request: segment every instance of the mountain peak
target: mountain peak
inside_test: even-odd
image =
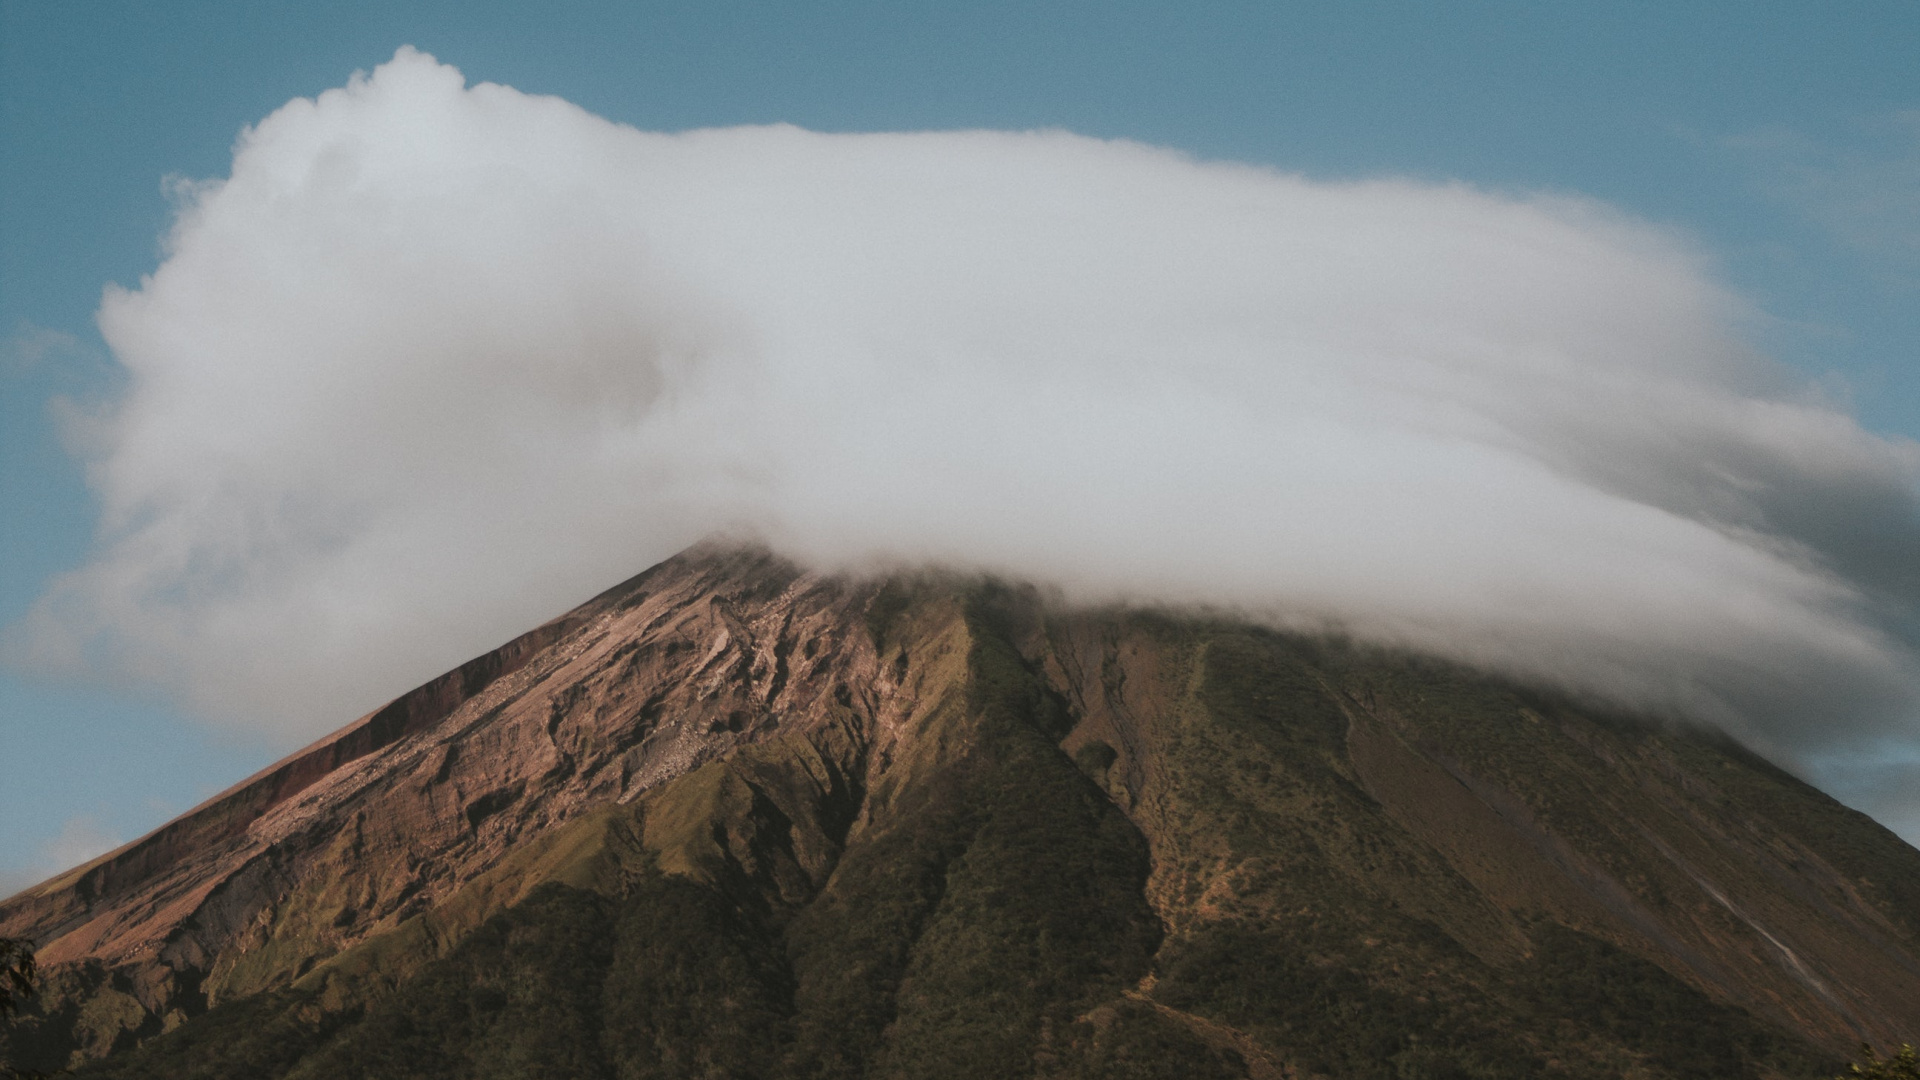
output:
[[[1863,1038],[1887,1045],[1920,1029],[1920,852],[1720,738],[1628,720],[1433,661],[1164,612],[1057,610],[1030,590],[939,572],[863,579],[812,573],[759,549],[709,545],[687,551],[375,711],[139,840],[0,905],[0,932],[37,941],[48,992],[6,1036],[14,1055],[42,1067],[97,1059],[101,1075],[172,1076],[189,1053],[207,1076],[357,1075],[375,1055],[410,1047],[453,1070],[489,1045],[539,1057],[526,1008],[597,1033],[564,1039],[581,1075],[624,1075],[634,1061],[681,1062],[656,1074],[861,1075],[1387,1075],[1478,1068],[1466,1075],[1814,1075]],[[463,1035],[437,1029],[455,1000]]]

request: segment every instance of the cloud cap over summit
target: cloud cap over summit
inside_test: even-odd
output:
[[[482,83],[407,48],[368,76],[277,111],[239,139],[230,178],[185,186],[161,266],[135,290],[108,290],[99,324],[130,379],[122,396],[82,425],[105,522],[94,560],[59,580],[9,639],[16,664],[112,670],[210,715],[306,733],[324,730],[710,533],[732,531],[827,567],[934,561],[1055,583],[1076,600],[1206,604],[1430,652],[1718,724],[1788,761],[1914,745],[1917,669],[1907,620],[1920,559],[1915,446],[1872,433],[1742,343],[1751,313],[1682,239],[1588,200],[1392,180],[1332,183],[1053,131],[830,135],[777,126],[647,134],[559,101]]]

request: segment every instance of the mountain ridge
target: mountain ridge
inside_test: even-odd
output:
[[[34,937],[48,961],[48,993],[7,1042],[13,1054],[113,1075],[351,1075],[424,993],[454,994],[448,971],[513,971],[513,933],[567,939],[569,910],[645,971],[670,946],[704,951],[736,992],[686,991],[684,1001],[757,1002],[767,1032],[727,1049],[721,1019],[659,1026],[673,1009],[584,944],[599,997],[561,981],[587,1075],[808,1075],[1148,1075],[1174,1061],[1222,1075],[1816,1075],[1863,1038],[1887,1046],[1920,1028],[1920,852],[1724,739],[1648,724],[1429,660],[1171,612],[1063,610],[1024,588],[938,571],[858,579],[808,573],[763,551],[709,545],[686,552],[372,713],[137,842],[0,904],[0,932]],[[184,1072],[169,1046],[252,1046],[230,1019],[254,1010],[303,1051],[268,1069]],[[1718,1056],[1692,1061],[1660,1024],[1721,1033]],[[681,941],[622,929],[675,911]],[[1654,1017],[1616,991],[1623,984],[1693,1020]],[[475,1027],[447,1061],[506,1035]]]

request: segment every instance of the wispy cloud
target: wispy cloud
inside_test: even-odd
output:
[[[1745,158],[1762,190],[1807,216],[1842,244],[1878,262],[1887,277],[1907,287],[1920,287],[1920,110],[1906,110],[1857,124],[1847,132],[1819,137],[1788,129],[1758,131],[1728,138],[1723,144]]]
[[[139,289],[109,294],[99,321],[129,381],[102,421],[93,464],[108,537],[95,561],[58,581],[12,638],[14,663],[137,679],[206,714],[302,734],[328,728],[715,530],[747,531],[825,567],[927,559],[1055,582],[1079,599],[1221,604],[1290,625],[1327,626],[1718,723],[1786,760],[1919,739],[1920,669],[1905,618],[1920,597],[1920,449],[1873,433],[1743,344],[1745,310],[1680,239],[1593,202],[1402,182],[1330,183],[1056,132],[821,135],[781,126],[653,135],[612,124],[560,100],[464,82],[454,70],[407,50],[367,78],[271,115],[240,141],[230,177],[184,194],[165,262]]]
[[[0,341],[0,375],[23,375],[50,362],[81,353],[81,344],[73,335],[40,326],[24,319],[17,322],[12,332]]]
[[[80,815],[67,820],[56,835],[43,843],[41,849],[44,865],[56,873],[82,864],[118,846],[122,841],[97,818],[91,815]]]

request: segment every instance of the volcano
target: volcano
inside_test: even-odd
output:
[[[1033,587],[936,570],[857,578],[810,572],[761,549],[709,544],[688,551],[394,701],[141,839],[0,904],[0,932],[38,945],[43,987],[0,1037],[0,1061],[106,1078],[641,1077],[1825,1077],[1864,1041],[1885,1047],[1920,1037],[1920,851],[1725,738],[1420,657],[1191,611],[1067,608]]]

